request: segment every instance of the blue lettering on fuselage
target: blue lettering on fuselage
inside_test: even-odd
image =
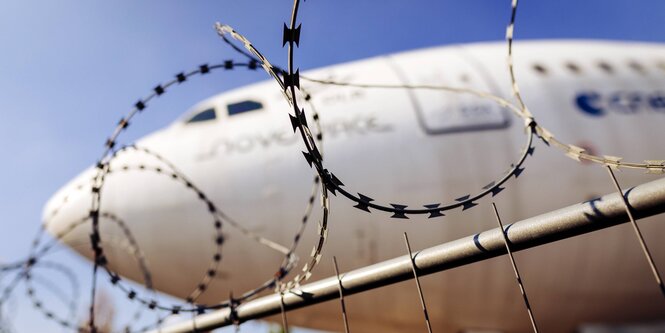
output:
[[[648,92],[632,91],[617,91],[604,94],[594,91],[579,92],[575,97],[575,105],[584,113],[591,116],[603,116],[610,112],[624,114],[636,114],[640,112],[652,112],[665,113],[665,92],[661,91]]]
[[[598,93],[592,92],[588,93],[581,93],[576,96],[576,105],[584,112],[590,115],[597,116],[601,116],[604,112],[602,108],[599,104],[599,101],[601,97]]]
[[[649,104],[651,108],[657,111],[661,112],[665,112],[665,94],[653,94],[649,99]]]

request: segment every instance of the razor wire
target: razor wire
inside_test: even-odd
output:
[[[92,333],[96,331],[94,316],[97,271],[100,267],[106,271],[112,284],[146,309],[161,310],[173,315],[185,312],[200,314],[207,310],[234,307],[270,288],[281,294],[292,291],[309,278],[321,259],[328,232],[328,218],[331,208],[328,193],[339,194],[354,203],[355,208],[370,213],[374,210],[390,214],[390,218],[407,219],[412,215],[426,215],[430,218],[445,216],[444,212],[459,208],[464,211],[478,205],[478,201],[489,195],[497,196],[511,178],[518,178],[523,171],[526,159],[534,153],[533,139],[534,134],[548,146],[556,147],[569,157],[578,161],[585,160],[605,165],[613,169],[624,168],[645,170],[650,173],[665,173],[665,160],[646,160],[642,162],[623,162],[623,158],[615,156],[597,156],[586,152],[583,148],[560,141],[548,130],[539,124],[524,102],[515,76],[513,41],[518,0],[512,0],[510,22],[506,30],[511,91],[518,104],[517,106],[502,97],[474,89],[446,86],[420,85],[393,85],[378,83],[356,83],[319,79],[301,75],[295,64],[295,48],[300,46],[301,24],[298,24],[300,1],[294,0],[289,23],[284,25],[282,46],[287,46],[287,68],[283,69],[272,65],[248,39],[229,26],[218,23],[215,27],[220,37],[233,49],[248,58],[249,62],[240,63],[229,60],[217,65],[202,65],[192,71],[179,73],[171,81],[156,86],[149,95],[139,100],[129,114],[122,118],[106,141],[103,153],[95,166],[96,174],[89,182],[92,199],[89,214],[54,236],[53,240],[41,247],[41,234],[47,229],[47,222],[40,229],[26,261],[0,266],[0,272],[20,271],[3,290],[0,307],[22,279],[26,282],[27,293],[36,308],[64,327]],[[162,95],[173,86],[181,84],[193,76],[206,74],[215,69],[231,70],[237,67],[245,67],[251,71],[260,66],[276,81],[293,112],[289,117],[294,133],[298,132],[306,150],[302,152],[307,163],[315,172],[314,183],[300,224],[290,246],[286,247],[247,229],[220,209],[212,200],[169,160],[149,148],[133,145],[115,148],[119,137],[136,115],[146,109],[150,101]],[[523,120],[525,142],[518,155],[505,172],[474,193],[464,194],[449,202],[434,201],[415,207],[399,203],[379,204],[369,195],[351,191],[324,163],[322,148],[322,130],[312,97],[300,84],[300,78],[306,81],[329,85],[379,89],[412,89],[441,90],[459,94],[468,94],[494,102]],[[118,248],[126,247],[138,262],[147,289],[152,290],[151,274],[137,243],[126,223],[112,213],[102,211],[102,189],[111,175],[120,172],[147,172],[163,175],[182,184],[198,198],[208,210],[213,221],[215,252],[201,280],[185,299],[186,305],[166,305],[151,297],[146,297],[122,283],[124,279],[111,269],[103,247],[114,242],[101,237],[100,219],[110,219],[122,230],[127,243]],[[89,222],[91,226],[90,246],[94,254],[89,328],[80,327],[72,320],[65,320],[46,309],[38,298],[31,281],[35,280],[34,268],[48,265],[41,260],[56,243],[76,228]],[[197,304],[197,299],[208,290],[208,286],[217,273],[222,257],[223,235],[221,231],[223,223],[231,225],[247,238],[282,254],[284,258],[274,276],[256,288],[246,292],[236,299],[232,295],[226,301],[211,305]],[[322,214],[317,233],[318,239],[300,273],[290,280],[284,280],[299,262],[295,252],[314,209],[317,193],[320,193]],[[112,166],[117,156],[130,150],[149,155],[163,165],[155,166],[145,164]],[[66,194],[61,204],[48,214],[47,221],[55,217],[68,200]],[[126,332],[141,332],[161,325],[165,317],[160,317],[156,323],[143,330],[134,331],[126,327]],[[242,43],[245,50],[232,43],[227,35]],[[310,112],[298,104],[303,100],[309,104]],[[86,183],[74,187],[78,191],[87,190]],[[314,120],[316,132],[309,126],[308,117]]]
[[[32,250],[33,253],[40,253],[38,256],[33,255],[25,263],[22,271],[17,274],[17,282],[23,280],[26,285],[26,293],[34,308],[43,313],[45,317],[57,323],[66,328],[75,329],[80,332],[89,332],[86,328],[80,326],[73,320],[60,317],[53,311],[47,308],[44,301],[37,297],[36,289],[31,283],[33,274],[32,270],[37,267],[43,267],[58,271],[69,279],[73,289],[78,289],[78,283],[74,275],[67,267],[55,262],[44,261],[43,258],[48,254],[53,244],[49,244],[39,251]],[[115,248],[129,248],[128,252],[132,254],[139,264],[144,280],[144,284],[148,289],[152,289],[151,276],[143,255],[134,237],[129,230],[125,222],[110,213],[104,212],[100,216],[113,222],[123,231],[124,237],[128,242],[122,247],[117,245]],[[66,229],[56,234],[55,240],[61,239],[77,228],[85,224],[89,220],[89,215],[69,224]],[[2,299],[5,300],[19,283],[9,285],[4,291]],[[134,331],[130,329],[125,329],[124,332],[140,332],[154,329],[156,325],[152,325],[140,331]],[[138,309],[133,316],[133,320],[140,319],[142,309]],[[39,243],[33,243],[35,247]],[[72,305],[72,309],[76,308]]]
[[[210,213],[216,215],[214,224],[218,235],[216,241],[218,250],[213,256],[213,261],[202,281],[192,293],[186,299],[187,303],[194,304],[197,298],[206,290],[208,285],[216,273],[217,267],[222,258],[221,247],[223,240],[221,233],[222,220],[226,220],[228,216],[217,208],[213,202],[198,188],[193,185],[191,181],[185,179],[181,173],[176,170],[172,170],[171,177],[183,181],[186,186],[194,191],[207,206]],[[113,148],[118,136],[127,126],[131,118],[138,112],[142,111],[153,97],[160,95],[165,92],[166,88],[177,82],[184,82],[188,77],[198,73],[204,74],[215,68],[222,68],[221,64],[216,66],[202,66],[197,70],[184,74],[183,73],[176,75],[176,79],[162,86],[158,85],[152,94],[136,103],[135,108],[127,117],[122,119],[111,136],[107,141],[106,146],[105,157]],[[93,229],[92,246],[95,252],[96,262],[105,263],[102,250],[97,239],[100,237],[98,227],[95,218],[98,213],[97,207],[101,204],[101,186],[103,186],[104,180],[109,171],[109,160],[104,161],[105,156],[101,158],[103,162],[97,163],[98,173],[96,179],[97,185],[92,186],[93,200],[93,207],[91,211]],[[129,289],[124,290],[130,299],[135,299],[152,309],[157,309],[169,311],[175,314],[182,312],[193,312],[200,313],[208,309],[213,309],[230,306],[231,301],[213,305],[199,305],[187,307],[183,306],[168,306],[160,304],[154,300],[149,301],[138,296],[134,290]],[[241,300],[251,297],[268,287],[273,285],[287,274],[294,259],[292,252],[294,251],[300,237],[296,237],[294,241],[293,250],[287,251],[284,261],[274,278],[256,289],[243,294]],[[312,210],[311,206],[315,200],[314,196],[310,196],[301,228],[302,231]],[[231,69],[240,64],[226,61],[223,68]],[[270,245],[274,247],[274,243],[268,242],[263,238],[251,237],[261,243]],[[120,277],[114,273],[111,277],[114,284],[120,281]],[[245,66],[250,69],[255,69],[255,63],[249,62]],[[245,235],[252,235],[247,230],[240,228]],[[161,173],[161,168],[153,168],[154,172]],[[315,178],[314,187],[319,186]],[[240,225],[236,222],[231,222],[236,226]],[[162,161],[166,160],[162,157],[158,157]],[[151,153],[144,148],[144,152]],[[172,167],[173,163],[166,163]]]
[[[110,138],[106,142],[106,150],[97,165],[98,173],[90,182],[91,190],[93,194],[93,206],[89,215],[78,222],[70,224],[67,229],[58,233],[50,243],[39,249],[41,236],[47,228],[48,221],[56,216],[61,208],[67,203],[70,193],[66,194],[59,205],[49,213],[46,223],[41,227],[33,243],[31,254],[25,263],[17,263],[0,267],[4,271],[19,269],[25,265],[28,269],[19,275],[5,290],[6,298],[22,278],[30,281],[30,273],[27,271],[61,239],[78,226],[91,219],[94,231],[91,236],[91,243],[95,256],[95,266],[104,267],[110,277],[112,284],[119,285],[119,289],[125,291],[129,299],[135,299],[147,308],[165,310],[175,314],[182,312],[191,312],[200,313],[205,310],[226,307],[254,296],[264,290],[275,285],[288,274],[297,260],[295,251],[313,210],[319,179],[315,177],[310,196],[301,222],[291,247],[287,248],[254,233],[246,229],[222,211],[216,208],[215,204],[180,171],[170,162],[160,155],[144,147],[128,146],[114,151],[115,143],[121,132],[129,126],[129,121],[138,113],[145,109],[150,100],[163,94],[172,85],[186,81],[188,77],[198,74],[206,74],[214,69],[223,68],[227,70],[244,66],[251,70],[256,68],[255,62],[237,63],[228,60],[223,64],[210,66],[202,65],[196,70],[186,73],[177,74],[175,79],[163,85],[156,85],[152,94],[136,103],[129,115],[121,119]],[[99,207],[101,202],[99,193],[106,177],[116,170],[109,167],[118,154],[131,149],[150,155],[165,164],[171,178],[180,181],[195,192],[200,200],[204,201],[210,211],[215,217],[215,227],[218,232],[216,240],[218,251],[213,256],[213,263],[203,280],[186,300],[189,304],[194,304],[196,298],[205,291],[206,287],[216,272],[216,265],[221,259],[221,245],[224,241],[220,231],[222,219],[236,228],[244,235],[285,255],[284,260],[274,277],[255,289],[244,293],[240,298],[209,306],[197,305],[190,307],[161,305],[155,301],[142,298],[133,289],[120,287],[121,277],[109,269],[108,262],[103,253],[98,225],[100,217],[110,217],[109,213],[100,213]],[[156,173],[167,173],[166,168],[141,165],[133,167],[124,164],[122,171],[150,170]],[[59,319],[49,311],[40,307],[47,317],[56,320],[63,326],[73,328],[77,327],[74,323]],[[322,136],[318,116],[315,112],[314,117],[319,133],[316,138],[321,142]],[[120,224],[130,242],[135,245],[135,241],[124,224]],[[80,184],[74,188],[79,192],[85,188],[85,184]],[[149,276],[149,271],[142,265],[144,276]],[[91,322],[88,331],[95,331],[94,322]],[[145,279],[146,287],[151,288],[151,280]],[[31,296],[34,297],[34,290],[29,288]],[[95,317],[91,306],[91,320]],[[35,304],[42,305],[40,301],[34,300]],[[94,288],[91,296],[94,300]],[[78,330],[87,331],[77,326]],[[152,325],[148,329],[156,327]]]
[[[345,190],[343,182],[323,166],[323,160],[318,151],[306,122],[305,109],[298,106],[295,89],[300,89],[300,72],[294,67],[294,48],[299,47],[302,24],[296,25],[300,2],[295,0],[293,4],[290,25],[284,24],[283,45],[288,44],[288,70],[284,71],[272,65],[252,44],[248,39],[227,25],[217,24],[217,32],[227,43],[231,44],[225,36],[227,34],[244,44],[247,53],[234,46],[234,49],[251,58],[260,61],[264,69],[275,79],[282,89],[287,100],[295,112],[290,117],[294,130],[299,130],[308,152],[302,152],[309,165],[313,166],[334,194],[336,190],[357,204],[353,206],[369,213],[371,208],[393,214],[391,218],[408,218],[407,214],[428,214],[432,217],[441,216],[443,211],[460,207],[465,210],[476,205],[475,201],[490,193],[494,196],[503,188],[499,187],[512,175],[518,176],[522,170],[521,165],[528,154],[534,153],[530,140],[517,163],[513,163],[507,173],[497,181],[490,182],[479,194],[462,196],[456,199],[454,203],[444,205],[440,203],[424,205],[425,209],[410,209],[407,205],[390,203],[390,206],[373,203],[374,199],[361,193],[353,194]],[[514,75],[512,55],[512,38],[517,6],[517,1],[513,1],[511,20],[506,32],[509,54],[508,61],[512,83],[511,88],[519,103],[519,108],[510,108],[515,114],[523,119],[529,131],[529,137],[535,134],[548,145],[553,144],[560,147],[566,146],[566,155],[578,160],[582,158],[601,162],[615,167],[641,168],[654,173],[660,173],[665,165],[665,160],[649,160],[644,163],[622,163],[618,157],[608,156],[601,158],[586,154],[582,148],[571,145],[564,145],[554,139],[550,132],[538,124],[522,100]],[[471,93],[477,96],[490,99],[505,107],[511,104],[500,97],[470,89],[440,86],[360,84],[341,83],[332,81],[308,79],[314,82],[368,88],[434,89],[460,93]],[[278,74],[282,74],[284,80],[280,80]]]
[[[294,279],[281,286],[277,289],[281,291],[291,289],[297,286],[311,277],[313,268],[321,261],[323,248],[328,234],[328,214],[330,209],[330,205],[328,195],[329,190],[327,176],[318,172],[318,176],[321,180],[321,200],[323,213],[321,220],[318,225],[319,240],[312,249],[309,262],[302,267],[302,273],[294,277]],[[259,63],[266,71],[269,75],[273,77],[282,88],[282,92],[290,104],[294,101],[288,94],[285,82],[288,82],[288,74],[284,74],[284,79],[282,80],[273,66],[245,37],[239,34],[229,27],[217,23],[215,26],[219,35],[224,35],[230,33],[232,37],[242,42],[248,50],[250,52],[259,59]],[[317,140],[307,127],[309,137],[302,136],[307,150],[311,151],[310,144]],[[311,157],[311,153],[303,152],[304,157],[308,162],[312,161]],[[318,157],[322,159],[322,152],[317,148],[316,153]],[[290,115],[294,132],[296,128],[296,124]],[[302,119],[306,124],[306,114],[301,114]],[[306,95],[304,99],[308,101],[311,99]],[[313,119],[318,120],[318,115]],[[312,142],[307,141],[311,138]]]
[[[118,242],[115,238],[109,237],[103,242],[114,244],[114,249],[118,249],[123,250],[133,256],[141,272],[143,285],[154,294],[152,278],[146,259],[135,238],[129,229],[126,222],[109,212],[102,212],[101,217],[113,223],[122,231],[123,237],[127,242]],[[85,328],[78,325],[75,320],[67,320],[56,315],[44,307],[44,302],[37,298],[36,293],[36,289],[30,283],[31,270],[26,275],[26,285],[28,298],[32,300],[34,307],[40,310],[49,319],[53,320],[62,326],[66,328],[76,329],[80,331],[89,331]],[[82,218],[69,224],[69,227],[65,231],[58,234],[58,236],[64,237],[77,228],[82,226],[89,221],[89,215]],[[143,313],[144,308],[139,308],[132,316],[132,322],[140,319]],[[143,332],[140,330],[136,331],[131,329],[131,321],[123,331],[126,332]],[[143,331],[153,329],[156,325],[152,325]],[[88,246],[88,243],[82,243],[81,246]],[[42,263],[42,260],[36,262],[38,265]],[[107,272],[112,273],[109,269],[105,267]],[[30,268],[34,267],[33,264]]]
[[[665,159],[648,159],[641,162],[623,162],[623,157],[607,155],[601,156],[597,156],[591,153],[587,152],[584,148],[562,142],[555,138],[554,134],[541,125],[534,123],[534,129],[547,145],[555,147],[561,150],[565,155],[574,160],[579,161],[584,160],[608,166],[614,169],[624,168],[645,170],[646,172],[656,174],[661,174],[665,173]],[[505,36],[507,44],[508,52],[507,62],[511,84],[511,90],[522,111],[519,115],[525,119],[534,119],[533,115],[524,101],[517,82],[514,67],[514,50],[513,46],[515,26],[518,6],[518,0],[512,0],[511,5],[511,14],[510,21],[507,27]]]
[[[371,212],[370,208],[393,214],[391,218],[408,219],[408,215],[429,214],[429,218],[444,216],[443,212],[457,208],[468,209],[477,205],[476,201],[490,194],[494,196],[504,190],[501,186],[514,176],[516,178],[524,171],[523,164],[528,156],[533,155],[535,148],[532,144],[535,124],[533,121],[525,121],[526,142],[517,159],[497,180],[489,182],[477,194],[465,194],[446,204],[438,203],[425,204],[420,208],[411,208],[407,205],[394,203],[387,205],[374,203],[371,197],[361,193],[353,194],[344,188],[345,184],[333,173],[325,168],[322,156],[307,122],[306,110],[299,107],[296,89],[300,90],[299,77],[299,70],[294,71],[292,62],[294,45],[299,45],[299,39],[301,27],[295,28],[296,17],[291,19],[291,27],[284,27],[284,44],[289,44],[289,69],[281,72],[283,79],[279,77],[280,71],[267,60],[246,37],[237,32],[230,26],[218,23],[215,28],[220,36],[228,35],[241,42],[244,46],[268,73],[272,77],[276,80],[288,102],[292,107],[294,113],[289,115],[294,132],[299,131],[307,151],[302,153],[309,166],[315,170],[323,182],[334,196],[338,192],[350,200],[356,203],[355,207],[366,212]],[[472,93],[476,96],[489,99],[504,107],[509,107],[510,103],[496,96],[490,98],[491,94],[470,89],[454,88],[448,88],[450,91]],[[295,1],[292,14],[297,16],[298,2]]]

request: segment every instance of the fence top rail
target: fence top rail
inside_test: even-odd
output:
[[[596,199],[576,204],[517,222],[506,226],[507,235],[513,251],[519,251],[610,227],[627,222],[628,218],[621,197],[615,192]],[[497,227],[483,232],[415,252],[414,259],[419,275],[426,275],[481,261],[505,254],[506,250],[502,233]],[[410,258],[406,255],[340,274],[341,281],[345,295],[351,295],[414,278]],[[623,191],[636,218],[641,218],[659,214],[665,212],[665,177]],[[307,284],[284,294],[283,299],[285,311],[296,309],[337,298],[339,294],[337,275]],[[206,314],[200,315],[192,319],[165,327],[150,333],[176,333],[209,330],[234,324],[229,309],[222,309]],[[236,308],[236,320],[242,322],[281,313],[281,300],[279,294],[272,294],[245,303]]]

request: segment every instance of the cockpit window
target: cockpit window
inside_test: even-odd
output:
[[[202,111],[196,114],[189,119],[186,123],[195,123],[208,121],[216,119],[216,112],[214,108],[210,108]]]
[[[229,116],[232,116],[238,114],[256,110],[259,110],[263,108],[263,106],[260,102],[249,100],[245,100],[247,101],[242,101],[237,103],[227,104],[227,108]]]

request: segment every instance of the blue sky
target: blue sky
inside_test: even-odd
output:
[[[207,63],[239,58],[218,39],[212,27],[215,21],[228,23],[247,36],[274,63],[283,65],[287,51],[281,47],[281,27],[290,15],[290,0],[194,1],[59,1],[7,0],[0,3],[0,147],[4,156],[0,165],[0,211],[4,212],[0,225],[0,260],[8,261],[23,257],[40,222],[42,205],[54,191],[99,156],[104,141],[118,120],[129,111],[131,105],[158,83],[169,80],[176,73]],[[407,1],[309,0],[301,8],[303,31],[298,60],[299,68],[306,69],[403,50],[454,43],[502,40],[510,11],[510,0]],[[522,0],[515,34],[517,39],[562,38],[592,38],[665,42],[665,28],[662,20],[665,4],[662,0],[549,0]],[[125,138],[132,139],[168,124],[199,100],[230,88],[265,79],[264,72],[215,74],[179,88],[153,103]],[[19,332],[50,331],[54,329],[26,304],[18,300],[19,309],[14,325]],[[88,267],[73,256],[66,259],[74,263],[82,281],[88,281]]]

